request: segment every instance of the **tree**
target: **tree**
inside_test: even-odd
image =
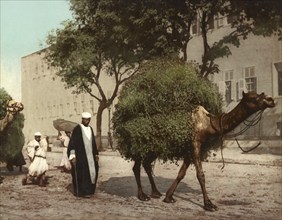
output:
[[[281,14],[281,3],[277,0],[260,0],[256,1],[248,0],[232,0],[228,1],[222,0],[186,0],[178,1],[168,0],[164,1],[160,0],[139,1],[135,0],[130,1],[118,0],[110,0],[104,1],[94,1],[96,5],[102,13],[104,18],[110,17],[114,14],[118,26],[128,27],[133,31],[134,35],[128,35],[128,39],[134,39],[142,50],[146,48],[150,51],[158,51],[167,48],[171,51],[175,51],[181,55],[183,60],[187,61],[187,53],[186,48],[192,38],[191,31],[192,26],[198,24],[203,41],[203,50],[202,61],[199,65],[198,73],[204,78],[211,74],[219,72],[219,68],[216,63],[216,59],[229,56],[231,52],[228,45],[232,44],[239,47],[241,39],[246,39],[250,33],[266,36],[278,35],[281,40],[282,33],[281,30],[282,25]],[[230,33],[212,44],[209,42],[208,30],[213,28],[214,19],[226,15],[233,28]]]
[[[101,136],[102,114],[105,109],[110,106],[117,95],[122,84],[136,74],[143,60],[147,60],[154,56],[160,56],[175,51],[174,46],[171,42],[181,42],[178,40],[173,40],[169,35],[166,39],[162,37],[168,26],[163,27],[162,14],[158,16],[158,11],[150,9],[146,10],[146,4],[133,0],[129,6],[126,1],[113,1],[71,0],[71,9],[74,13],[75,20],[66,22],[63,29],[59,29],[54,33],[49,35],[47,39],[48,48],[46,58],[49,63],[58,69],[57,75],[66,83],[66,87],[73,88],[76,93],[86,92],[96,99],[99,103],[97,114],[97,134],[97,145],[101,149]],[[106,74],[114,79],[115,85],[113,92],[110,97],[107,97],[99,81],[102,74]],[[137,28],[141,25],[146,25],[147,31],[140,34],[136,34]],[[155,7],[162,2],[158,0],[157,4],[150,2]],[[133,18],[127,17],[127,11],[129,11]],[[145,11],[139,11],[141,6]],[[152,32],[159,28],[156,34]],[[98,95],[94,91],[98,91]]]
[[[230,0],[230,4],[228,14],[229,12],[229,17],[233,18],[231,23],[234,28],[242,33],[244,33],[243,37],[246,37],[248,33],[252,33],[255,35],[261,35],[265,36],[277,35],[279,38],[279,40],[282,40],[282,8],[281,1],[277,0],[260,0],[256,1],[248,0]]]
[[[76,21],[70,21],[65,23],[65,27],[61,30],[57,30],[55,34],[48,35],[47,43],[50,45],[48,49],[46,58],[52,66],[58,67],[58,74],[66,84],[66,87],[74,88],[74,92],[79,93],[86,92],[96,99],[99,103],[97,114],[97,142],[98,148],[101,148],[101,136],[102,114],[105,109],[110,106],[117,95],[120,87],[125,81],[136,74],[140,64],[139,57],[133,56],[134,51],[127,48],[127,43],[122,40],[119,41],[111,39],[106,26],[97,19],[93,19],[94,15],[87,17],[76,17]],[[115,82],[115,86],[110,97],[107,97],[101,85],[100,80],[102,74],[107,74],[113,78]],[[87,14],[85,5],[88,1],[73,1],[72,9],[79,15],[83,9],[83,15]],[[114,34],[118,35],[118,29]],[[99,12],[95,11],[94,14]]]

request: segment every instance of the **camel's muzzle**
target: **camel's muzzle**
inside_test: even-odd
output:
[[[264,100],[264,102],[268,108],[272,108],[275,107],[276,104],[275,103],[273,98],[271,97],[266,97]]]

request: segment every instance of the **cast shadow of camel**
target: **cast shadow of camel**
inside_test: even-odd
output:
[[[105,181],[100,182],[98,188],[101,191],[111,195],[114,195],[126,198],[138,195],[137,194],[137,187],[136,182],[134,176],[124,176],[120,177],[112,177]],[[190,202],[202,207],[202,204],[197,203],[186,197],[185,194],[193,194],[200,195],[202,194],[201,190],[194,189],[188,186],[186,183],[180,182],[177,188],[176,192],[174,196],[177,198]],[[155,182],[159,190],[162,194],[164,196],[167,190],[171,184],[175,179],[171,179],[162,177],[154,177]],[[143,187],[144,192],[150,195],[151,191],[151,187],[149,181],[147,177],[141,177],[141,180]]]
[[[17,167],[14,168],[14,171],[10,171],[5,167],[7,166],[3,167],[5,166],[1,167],[0,168],[0,175],[3,176],[17,176],[22,175],[26,173],[28,169],[26,167],[22,167],[22,171],[19,171],[19,168]]]

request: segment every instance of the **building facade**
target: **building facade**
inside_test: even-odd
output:
[[[243,136],[246,138],[259,138],[257,137],[276,139],[281,139],[282,107],[282,43],[276,36],[266,37],[250,35],[247,39],[240,42],[240,47],[230,46],[232,55],[225,58],[220,58],[215,61],[219,66],[220,71],[218,74],[210,75],[209,79],[218,86],[219,91],[222,95],[224,99],[224,111],[228,112],[234,108],[242,98],[242,92],[253,91],[260,93],[264,92],[266,94],[273,97],[277,101],[277,106],[273,109],[267,109],[264,113],[260,124],[252,127],[245,132]],[[208,33],[209,44],[211,45],[232,31],[229,21],[227,16],[219,16],[212,21],[210,25],[210,29]],[[201,62],[201,57],[203,53],[202,38],[200,34],[199,24],[195,23],[192,29],[193,37],[187,48],[188,62]],[[244,125],[241,125],[237,130],[243,129]]]
[[[90,123],[94,130],[96,132],[95,114],[97,110],[99,102],[88,94],[73,94],[73,89],[66,89],[64,84],[56,74],[56,70],[52,67],[50,67],[44,59],[45,49],[26,56],[21,58],[22,84],[22,102],[24,106],[23,114],[25,115],[25,120],[24,133],[27,140],[33,137],[34,132],[39,131],[44,135],[53,136],[57,135],[57,131],[53,126],[53,121],[57,119],[64,119],[79,123],[81,122],[81,113],[87,111],[91,113],[93,117]],[[102,135],[106,136],[109,130],[109,119],[112,113],[110,108],[109,111],[104,111],[103,114]],[[103,76],[101,83],[108,97],[112,92],[113,85],[110,78]],[[95,93],[95,88],[93,88],[94,94],[98,96],[98,92]]]

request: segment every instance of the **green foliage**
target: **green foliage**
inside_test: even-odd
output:
[[[22,131],[22,130],[24,126],[24,118],[23,114],[17,114],[11,124],[8,125],[0,134],[0,161],[6,161],[11,158],[15,156],[21,151],[24,144],[24,135]],[[6,92],[4,88],[0,88],[0,119],[3,119],[6,114],[6,109],[8,101],[12,100],[12,97]]]
[[[8,101],[12,100],[11,96],[6,92],[4,88],[0,88],[0,120],[4,118],[6,114],[6,109]]]
[[[260,35],[265,37],[269,36],[274,35],[278,36],[279,40],[282,40],[282,15],[281,17],[282,10],[281,5],[281,1],[277,0],[255,0],[257,1],[249,0],[230,0],[229,12],[230,16],[233,16],[232,26],[236,28],[246,39],[247,33],[252,33],[255,35]]]
[[[15,156],[21,151],[24,144],[25,139],[22,130],[24,126],[24,116],[22,113],[18,113],[15,117],[11,124],[8,125],[0,135],[1,142],[0,145],[0,161],[6,161],[11,158]]]
[[[159,0],[133,0],[129,1],[119,0],[72,0],[72,9],[75,13],[77,22],[83,27],[92,27],[93,30],[100,30],[95,34],[99,45],[109,54],[115,54],[115,57],[123,52],[123,59],[149,59],[150,56],[163,55],[172,52],[183,54],[183,60],[187,60],[187,45],[193,37],[190,32],[191,28],[194,24],[199,23],[198,27],[203,39],[203,54],[199,72],[201,76],[206,77],[210,74],[218,73],[220,68],[215,62],[218,58],[229,56],[231,52],[228,45],[232,44],[236,46],[240,46],[240,40],[247,38],[250,33],[265,36],[278,35],[281,40],[282,32],[281,3],[276,0],[259,0],[255,1],[251,0],[232,0],[228,1],[222,0],[191,0],[187,1]],[[233,28],[230,33],[210,45],[208,30],[213,26],[214,20],[220,15],[227,17]]]
[[[165,161],[169,160],[176,161],[189,153],[191,149],[191,139],[193,134],[192,111],[197,105],[202,105],[210,112],[217,114],[221,112],[221,98],[217,91],[211,83],[203,78],[199,78],[194,69],[176,59],[171,58],[155,59],[149,62],[142,68],[140,73],[127,83],[122,90],[113,117],[114,134],[118,142],[118,148],[123,157],[130,159],[137,157],[145,158],[148,153],[154,153],[161,159]],[[208,149],[214,146],[210,142],[203,152],[203,157],[207,156]]]

